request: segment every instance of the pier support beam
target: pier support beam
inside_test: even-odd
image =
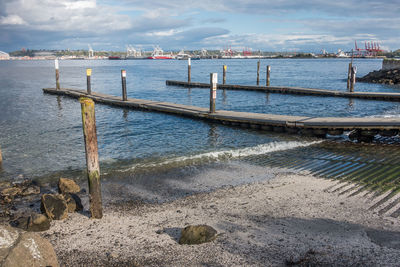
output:
[[[350,90],[351,77],[352,67],[352,63],[349,63],[348,70],[347,85],[347,89]]]
[[[191,83],[191,58],[188,58],[188,83]]]
[[[266,70],[266,86],[270,86],[270,72],[271,68],[270,65],[267,65]]]
[[[55,59],[55,69],[56,85],[56,89],[58,90],[60,89],[59,74],[59,64],[58,59]]]
[[[88,68],[87,70],[86,68],[87,84],[87,94],[91,95],[91,79],[92,69]]]
[[[257,63],[257,87],[259,85],[260,77],[260,59]]]
[[[95,109],[93,100],[82,96],[79,100],[81,104],[82,120],[85,147],[87,167],[87,175],[89,187],[89,193],[90,209],[91,217],[98,219],[102,218],[102,200],[101,195],[100,172],[98,154],[98,147],[96,129],[95,113]]]
[[[223,65],[223,83],[225,86],[226,82],[226,76],[227,66],[225,65]]]
[[[356,76],[357,68],[356,66],[352,66],[351,77],[350,88],[350,92],[354,92],[354,86],[356,82]]]
[[[127,101],[127,97],[126,80],[126,70],[121,70],[121,74],[122,88],[122,99],[123,101]]]
[[[217,86],[217,73],[210,73],[210,113],[215,113],[215,104],[216,100]]]

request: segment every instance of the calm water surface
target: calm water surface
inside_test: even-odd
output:
[[[290,151],[284,158],[299,155],[310,150],[326,151],[326,143],[318,139],[241,129],[157,113],[128,110],[100,105],[96,105],[97,129],[102,173],[105,179],[118,179],[133,180],[149,173],[164,173],[173,168],[193,173],[193,166],[237,162],[266,166],[273,155]],[[2,148],[4,161],[0,174],[0,179],[12,179],[19,175],[51,179],[63,175],[79,178],[84,177],[85,162],[80,113],[78,100],[42,94],[42,88],[55,86],[54,61],[0,61],[0,144]],[[121,95],[120,69],[127,69],[128,97],[163,101],[207,107],[209,100],[208,90],[166,86],[165,80],[186,80],[187,62],[175,60],[123,60],[119,61],[97,60],[78,60],[74,61],[60,61],[60,79],[62,88],[86,89],[85,68],[92,68],[92,90],[113,95]],[[293,115],[318,116],[356,116],[397,117],[400,113],[400,105],[392,102],[353,100],[338,98],[269,94],[259,92],[217,91],[217,109]],[[348,59],[262,59],[261,83],[265,84],[265,66],[271,65],[271,85],[281,85],[340,90],[346,90],[346,83]],[[209,72],[218,72],[220,82],[222,78],[222,65],[228,65],[227,83],[236,84],[255,84],[257,60],[201,60],[192,62],[192,81],[209,82]],[[359,77],[381,67],[381,60],[364,59],[355,61]],[[400,92],[400,87],[358,83],[354,89],[360,91]],[[362,155],[372,154],[379,146],[363,149]],[[334,146],[340,151],[345,151],[347,145],[338,143]],[[359,146],[349,152],[350,156],[359,151]],[[331,148],[330,153],[337,153]]]

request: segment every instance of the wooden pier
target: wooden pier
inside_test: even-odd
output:
[[[217,110],[211,114],[208,108],[163,102],[129,98],[124,101],[121,96],[114,96],[93,92],[89,95],[87,91],[72,89],[43,88],[44,93],[60,95],[76,98],[83,96],[90,98],[99,103],[128,108],[160,112],[210,121],[245,128],[250,128],[278,132],[298,133],[306,135],[311,135],[323,137],[327,134],[334,135],[341,135],[345,131],[353,131],[353,138],[363,141],[371,141],[375,135],[379,134],[383,136],[395,136],[399,133],[400,127],[400,118],[368,118],[342,117],[319,117],[293,116],[269,114]],[[208,88],[211,85],[207,84]]]
[[[392,101],[399,102],[400,100],[400,93],[369,92],[355,92],[332,90],[320,89],[316,89],[296,87],[274,86],[262,86],[240,85],[222,84],[218,84],[218,89],[229,90],[254,91],[259,91],[271,93],[292,94],[302,95],[321,96],[337,97],[348,98],[354,98],[372,100]],[[167,80],[165,85],[173,86],[177,86],[189,88],[210,88],[210,84],[206,83],[190,82]]]

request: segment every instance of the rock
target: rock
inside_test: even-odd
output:
[[[33,231],[35,232],[40,231],[44,231],[49,229],[50,227],[50,221],[45,215],[41,214],[34,213],[29,217],[27,231]]]
[[[76,211],[81,211],[83,210],[83,206],[81,202],[81,200],[78,195],[74,194],[71,194],[67,193],[63,195],[67,203],[68,208],[68,212],[72,213]]]
[[[76,193],[80,192],[80,187],[72,179],[64,178],[60,178],[59,181],[58,185],[59,193],[65,194],[66,193]]]
[[[50,221],[46,216],[42,214],[33,213],[30,215],[25,217],[21,217],[11,223],[12,226],[17,227],[26,231],[36,232],[49,230],[50,226]]]
[[[361,135],[359,130],[354,130],[350,132],[348,136],[351,141],[354,141],[359,139],[360,135]]]
[[[391,70],[384,70],[374,71],[369,73],[363,77],[359,78],[357,78],[357,81],[363,82],[367,82],[378,83],[387,84],[391,85],[400,84],[400,74],[398,69],[395,69]]]
[[[24,196],[36,194],[40,194],[40,187],[35,185],[30,185],[32,186],[29,186],[23,189],[21,194]]]
[[[59,266],[55,252],[50,242],[35,233],[26,232],[24,233],[17,229],[8,226],[0,225],[0,261],[3,267],[28,266],[36,267],[43,266],[48,266],[57,267]]]
[[[32,180],[22,180],[24,181],[19,181],[13,182],[13,184],[8,183],[8,187],[2,189],[1,191],[1,195],[4,199],[4,197],[13,198],[17,196],[24,196],[36,194],[40,194],[40,187],[35,184]]]
[[[22,190],[20,188],[16,187],[8,187],[10,188],[6,188],[1,191],[1,195],[4,197],[13,197],[17,195],[21,194]]]
[[[62,194],[43,194],[41,200],[41,207],[40,207],[43,214],[46,214],[49,219],[60,220],[67,218],[68,214],[68,208],[67,203]]]
[[[194,226],[188,226],[183,229],[179,240],[179,244],[186,244],[190,245],[195,244],[200,244],[208,242],[215,240],[217,235],[217,231],[213,228],[211,226],[205,225],[198,225]]]

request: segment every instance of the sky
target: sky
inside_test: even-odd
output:
[[[226,47],[242,51],[246,46],[254,51],[260,50],[276,52],[281,51],[312,52],[317,53],[324,49],[330,52],[335,52],[339,49],[349,52],[354,46],[354,42],[363,47],[365,41],[377,41],[384,49],[395,50],[400,48],[400,0],[272,0],[135,0],[0,0],[0,50],[8,52],[23,49],[88,49],[89,43],[95,51],[124,51],[127,45],[149,51],[156,45],[166,50],[222,49]]]

